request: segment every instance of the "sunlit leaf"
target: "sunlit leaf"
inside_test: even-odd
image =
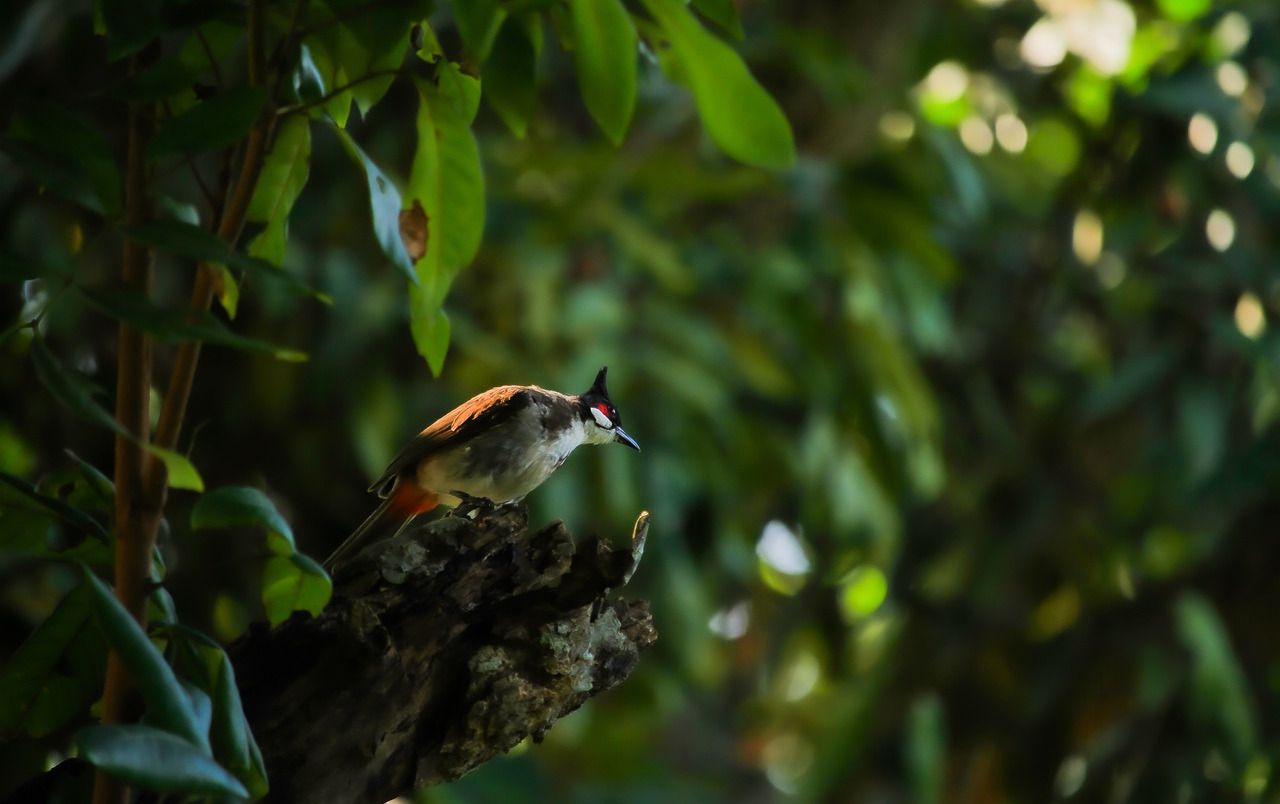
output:
[[[263,165],[247,215],[249,221],[266,223],[267,227],[251,241],[248,247],[249,255],[264,259],[278,266],[284,261],[288,217],[308,178],[311,152],[310,121],[305,117],[294,115],[285,118],[278,126],[274,143]]]
[[[115,724],[89,727],[77,733],[74,743],[78,756],[110,775],[142,789],[166,793],[179,793],[248,798],[248,790],[209,755],[207,747],[201,747],[168,731],[141,724]]]
[[[236,143],[248,134],[267,99],[266,89],[259,87],[240,87],[209,98],[171,120],[158,130],[148,146],[147,157],[152,160],[192,156]]]
[[[1174,22],[1185,23],[1199,18],[1208,12],[1212,6],[1212,0],[1157,0],[1156,5],[1164,15]]]
[[[191,526],[193,530],[250,526],[263,527],[268,535],[268,545],[272,552],[278,555],[290,555],[296,551],[292,529],[268,497],[260,490],[250,487],[222,487],[202,495],[191,511]]]
[[[282,623],[295,611],[307,611],[316,617],[328,603],[332,593],[332,582],[321,566],[305,555],[295,553],[291,555],[278,555],[268,559],[264,567],[262,601],[269,620],[273,626]]]
[[[411,332],[419,354],[426,360],[433,376],[439,376],[447,353],[451,329],[449,318],[438,305],[426,305],[428,309],[418,310],[418,304],[425,304],[425,294],[414,287],[411,291],[412,316],[411,323]]]
[[[144,448],[164,464],[167,472],[168,484],[173,488],[200,492],[204,490],[203,480],[193,463],[185,456],[175,451],[159,447],[153,444],[143,444]]]
[[[116,598],[109,588],[86,570],[84,576],[91,591],[95,618],[105,634],[108,642],[128,670],[145,702],[149,721],[208,753],[209,747],[207,733],[199,729],[199,719],[189,697],[163,656],[136,621]]]
[[[425,254],[414,263],[419,284],[410,291],[411,330],[418,350],[436,374],[442,367],[450,333],[449,322],[440,307],[453,277],[471,262],[478,250],[484,226],[484,182],[478,149],[470,128],[471,117],[475,112],[475,80],[461,74],[454,65],[442,62],[439,88],[421,83],[417,124],[418,142],[405,201],[421,207],[428,223]]]
[[[764,167],[783,168],[791,166],[795,160],[795,149],[790,126],[776,102],[751,75],[739,55],[730,47],[703,28],[684,5],[676,0],[644,0],[644,5],[658,22],[668,38],[675,58],[682,68],[681,80],[687,82],[693,93],[702,120],[712,138],[727,154],[745,163]]]
[[[619,0],[572,0],[570,6],[574,43],[575,69],[585,104],[608,138],[616,144],[620,143],[629,125],[635,104],[638,55],[638,37],[629,13]]]

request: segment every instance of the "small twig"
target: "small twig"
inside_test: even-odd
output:
[[[150,506],[142,488],[146,454],[143,448],[150,432],[149,395],[151,384],[151,344],[149,338],[134,326],[120,322],[115,415],[124,432],[116,437],[114,471],[115,490],[114,511],[114,580],[116,597],[133,618],[145,627],[151,556],[158,524],[158,511]],[[151,218],[151,201],[145,149],[155,123],[155,106],[149,102],[129,105],[127,154],[125,184],[125,222],[133,226]],[[134,680],[114,650],[109,656],[102,703],[102,723],[110,724],[128,720],[128,703]],[[121,277],[124,288],[149,295],[152,282],[151,254],[144,244],[125,238],[122,258]],[[93,804],[125,804],[129,795],[126,784],[99,771],[95,781]],[[130,75],[136,75],[141,68],[139,56],[135,55],[130,60]]]
[[[208,60],[214,78],[215,84],[220,90],[224,88],[224,81],[219,66],[205,35],[200,27],[196,27],[196,36]]]
[[[217,199],[212,190],[205,181],[199,171],[192,157],[188,157],[184,160],[187,165],[201,192],[207,202],[216,215],[218,206]]]
[[[312,101],[279,108],[276,112],[277,117],[296,113],[325,104],[356,86],[367,81],[388,76],[411,76],[410,72],[402,68],[373,71],[327,93],[322,97]]]

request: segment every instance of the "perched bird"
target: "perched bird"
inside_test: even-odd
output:
[[[502,386],[480,393],[431,424],[405,446],[371,487],[384,501],[325,562],[328,569],[373,542],[392,535],[411,519],[442,504],[455,506],[464,501],[497,505],[520,500],[550,477],[578,445],[619,442],[639,451],[638,443],[621,427],[621,419],[606,390],[607,367],[601,369],[590,389],[580,395],[568,395],[534,386]]]

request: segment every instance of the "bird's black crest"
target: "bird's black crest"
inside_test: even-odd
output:
[[[609,397],[606,386],[606,382],[607,366],[604,366],[598,373],[593,384],[587,394],[598,395],[606,399],[610,398]]]

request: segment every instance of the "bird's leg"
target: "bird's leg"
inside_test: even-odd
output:
[[[499,508],[493,501],[487,498],[474,496],[461,491],[450,491],[451,495],[457,497],[460,501],[458,505],[454,507],[450,513],[451,516],[468,517],[473,511],[487,515]]]

